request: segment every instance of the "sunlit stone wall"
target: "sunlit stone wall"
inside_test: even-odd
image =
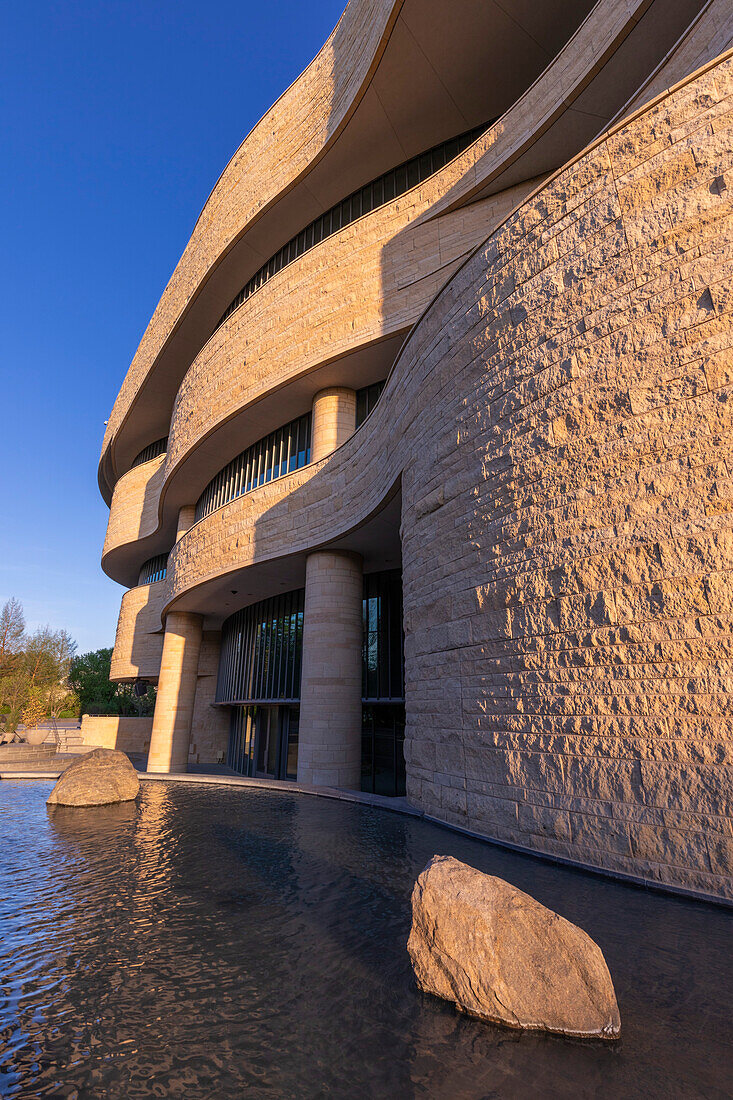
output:
[[[419,439],[403,474],[403,549],[407,640],[408,796],[429,814],[504,840],[651,880],[733,898],[733,743],[731,687],[733,581],[733,324],[733,153],[733,83],[729,57],[597,144],[518,210],[443,291],[411,341],[404,370],[421,377]]]

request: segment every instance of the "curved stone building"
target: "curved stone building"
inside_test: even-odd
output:
[[[110,512],[102,567],[124,586],[111,674],[118,681],[148,680],[159,686],[147,768],[183,772],[190,762],[226,762],[239,773],[405,795],[428,815],[496,839],[630,877],[711,896],[733,898],[731,663],[733,655],[732,248],[733,14],[728,0],[453,0],[352,0],[322,51],[244,140],[211,194],[140,344],[110,416],[98,476]]]

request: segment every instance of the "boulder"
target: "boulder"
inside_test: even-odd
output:
[[[135,770],[127,756],[121,751],[99,748],[81,756],[67,767],[60,776],[47,801],[47,805],[82,806],[98,806],[128,801],[136,798],[140,785]]]
[[[412,926],[407,946],[420,989],[453,1002],[459,1010],[488,1022],[519,1029],[534,1029],[583,1038],[616,1039],[620,1033],[620,1017],[613,984],[600,948],[584,931],[503,880],[480,872],[451,857],[435,855],[418,878],[412,894]]]

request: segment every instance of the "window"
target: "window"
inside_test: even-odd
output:
[[[230,703],[299,701],[300,695],[300,681],[303,627],[304,589],[300,589],[253,604],[234,614],[223,625],[216,701]]]
[[[141,451],[139,453],[131,464],[131,468],[141,465],[153,459],[166,452],[168,443],[168,435],[150,444]]]
[[[378,400],[386,383],[386,379],[357,391],[356,396],[356,429],[365,421],[372,411]]]
[[[493,120],[433,148],[384,174],[351,195],[311,223],[287,244],[255,274],[232,301],[216,325],[215,332],[240,305],[276,273],[314,246],[361,216],[401,195],[436,172],[470,146],[492,124]]]
[[[154,557],[146,561],[142,566],[139,574],[138,585],[154,583],[165,578],[167,570],[167,566],[168,554],[162,554]]]
[[[364,576],[363,613],[362,689],[362,701],[404,701],[404,647],[402,617],[402,570],[389,570]]]
[[[264,437],[239,455],[214,477],[199,498],[195,511],[195,522],[203,518],[232,500],[286,474],[309,464],[311,453],[311,413],[309,412]]]

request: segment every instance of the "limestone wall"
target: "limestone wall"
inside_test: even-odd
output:
[[[88,746],[115,749],[125,752],[140,754],[147,753],[149,746],[152,727],[152,718],[82,715],[81,734],[84,745]]]
[[[421,225],[413,224],[466,168],[475,152],[468,150],[462,157],[405,195],[340,230],[274,276],[217,330],[191,365],[179,389],[172,415],[164,476],[166,480],[192,449],[219,425],[278,388],[332,360],[389,335],[407,331],[456,268],[486,235],[487,228],[500,223],[532,188],[527,184]]]
[[[135,542],[139,543],[139,555],[140,563],[145,560],[146,550],[146,538],[158,529],[158,507],[162,483],[165,454],[128,471],[117,483],[113,494],[102,556],[103,560],[117,547]],[[154,548],[147,556],[154,556]]]
[[[215,705],[221,635],[219,631],[204,631],[200,650],[189,754],[189,763],[220,763],[225,760],[228,745],[230,708]]]
[[[102,450],[104,454],[129,411],[136,392],[203,278],[248,222],[253,219],[317,159],[352,109],[401,7],[403,0],[362,0],[347,6],[341,20],[313,62],[262,118],[229,162],[203,209],[193,233],[140,343],[108,422]]]
[[[733,768],[731,598],[733,483],[731,479],[733,221],[731,217],[733,82],[728,58],[596,145],[523,206],[456,277],[419,326],[411,357],[427,382],[426,408],[420,436],[435,441],[405,469],[403,526],[408,714],[408,796],[430,814],[499,838],[643,878],[733,898]]]
[[[157,682],[163,646],[162,615],[165,592],[165,581],[158,581],[151,584],[134,587],[125,593],[122,599],[111,665],[110,680],[115,681],[130,681],[139,678]]]
[[[179,392],[171,424],[167,455],[129,471],[115,485],[103,554],[104,568],[119,581],[134,580],[127,567],[128,555],[118,553],[133,544],[136,568],[150,556],[168,550],[175,506],[164,515],[161,495],[174,479],[189,484],[186,461],[198,445],[222,423],[261,400],[277,388],[315,370],[325,360],[409,328],[456,267],[485,236],[487,229],[501,221],[531,189],[526,184],[412,230],[409,241],[400,239],[400,233],[444,191],[437,176],[408,195],[362,219],[326,241],[275,276],[219,329],[192,364]],[[262,435],[262,429],[249,427],[250,436],[238,433],[233,452],[218,452],[206,481],[237,453]],[[287,299],[286,315],[280,306]],[[454,164],[455,180],[461,176]]]
[[[314,61],[254,128],[226,169],[210,197],[141,342],[110,416],[102,448],[100,483],[106,494],[118,475],[114,452],[123,429],[153,372],[165,375],[174,393],[183,374],[182,360],[206,341],[213,325],[205,309],[196,323],[196,299],[222,260],[266,208],[308,178],[307,174],[340,135],[340,131],[361,100],[381,60],[403,0],[352,0],[333,34]],[[476,144],[455,180],[440,172],[443,189],[432,213],[452,211],[480,192],[495,193],[546,173],[575,152],[614,114],[656,60],[669,26],[681,26],[696,13],[702,0],[679,0],[672,13],[664,0],[599,0],[557,56],[548,56],[548,67]],[[387,287],[394,273],[401,280],[400,255],[395,273],[388,260],[380,273]],[[284,271],[273,281],[287,294],[289,280],[298,273]],[[183,320],[191,321],[189,334],[172,350]],[[361,221],[344,237],[348,247],[354,235],[362,237]],[[402,284],[408,315],[416,304]],[[165,431],[168,408],[161,408],[160,430]],[[520,4],[517,19],[521,24],[527,17],[527,9]],[[316,325],[302,339],[314,340],[318,334]],[[417,305],[419,310],[434,291],[434,285]],[[248,358],[250,368],[258,362],[253,349]],[[370,244],[368,230],[358,247]],[[214,336],[214,355],[223,334]],[[310,307],[316,308],[320,299],[310,296]],[[318,283],[321,299],[327,291]],[[223,326],[230,338],[233,326]],[[232,295],[219,304],[225,309]],[[328,254],[317,247],[318,258]]]
[[[732,62],[729,54],[598,141],[512,214],[441,291],[409,339],[375,411],[353,438],[325,461],[233,502],[194,526],[173,549],[165,589],[166,604],[218,574],[322,544],[359,525],[401,478],[405,602],[408,796],[431,815],[498,838],[632,876],[733,898],[733,836],[731,699],[733,526],[731,423],[733,371]]]

